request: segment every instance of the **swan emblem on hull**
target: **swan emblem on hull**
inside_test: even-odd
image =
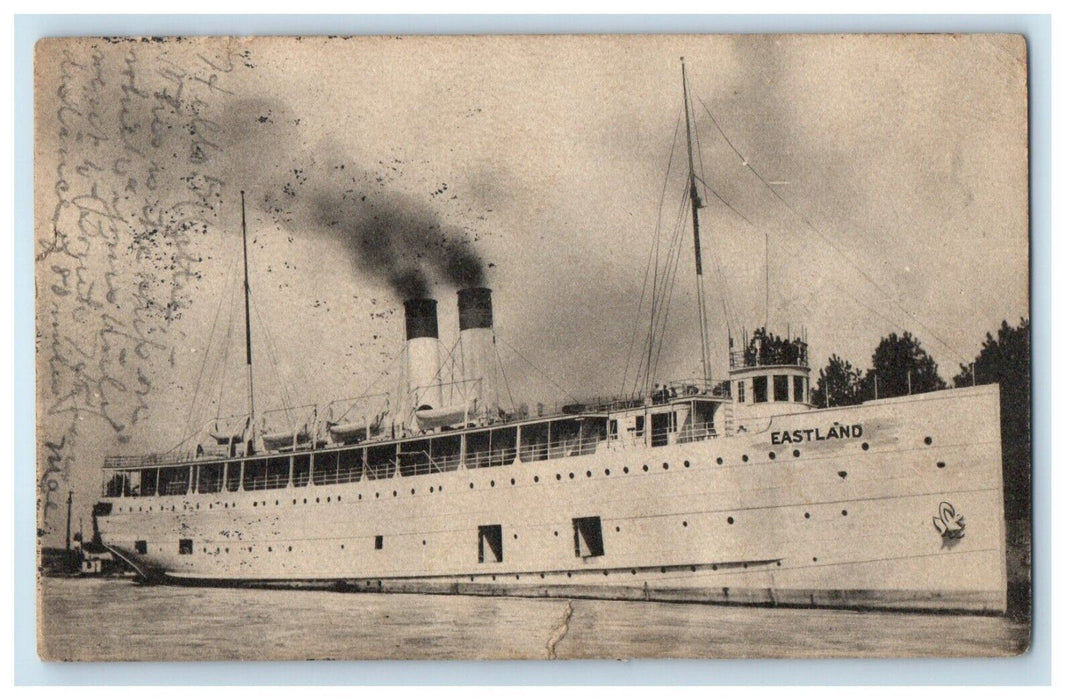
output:
[[[944,547],[951,547],[964,537],[966,526],[964,516],[958,512],[952,504],[944,501],[939,505],[939,515],[933,518],[934,526],[942,538]]]

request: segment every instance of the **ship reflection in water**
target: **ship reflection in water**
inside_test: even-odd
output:
[[[43,579],[41,622],[48,648],[39,650],[48,658],[87,661],[99,660],[374,659],[440,659],[766,657],[999,656],[1016,655],[1028,633],[1026,624],[1001,616],[866,612],[814,609],[767,608],[617,601],[383,594],[341,594],[331,592],[137,586],[126,580]]]

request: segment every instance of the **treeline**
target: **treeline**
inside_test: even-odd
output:
[[[955,387],[998,383],[1000,387],[1000,403],[1006,518],[1011,519],[1029,519],[1031,515],[1031,361],[1029,320],[1022,319],[1016,327],[1003,322],[996,335],[987,334],[974,361],[962,366],[952,382]],[[949,386],[939,375],[936,362],[923,348],[919,340],[907,332],[900,336],[893,333],[881,339],[873,354],[871,368],[863,371],[837,355],[832,355],[819,373],[818,382],[811,395],[813,405],[818,407],[851,405],[875,398],[884,398],[929,392]]]

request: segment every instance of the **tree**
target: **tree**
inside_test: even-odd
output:
[[[866,398],[884,398],[935,391],[946,388],[946,382],[939,376],[937,362],[924,350],[919,340],[906,331],[900,336],[893,332],[881,340],[872,356],[872,367],[865,375],[863,381],[863,392]]]
[[[817,387],[812,392],[812,405],[819,407],[851,405],[861,403],[862,399],[862,370],[853,367],[851,363],[835,355],[831,355],[826,368],[820,369]]]
[[[953,379],[956,387],[970,386],[973,382],[973,369],[976,384],[998,383],[1000,388],[1001,442],[1002,442],[1005,503],[1008,519],[1029,519],[1031,515],[1031,376],[1030,331],[1029,322],[1022,318],[1018,327],[1012,327],[1004,320],[998,331],[997,338],[988,332],[974,363],[968,366],[962,365],[960,373]]]
[[[1012,327],[1004,320],[998,331],[997,338],[988,333],[974,362],[968,366],[962,365],[960,373],[954,378],[954,385],[960,387],[998,382],[1000,389],[1000,419],[1005,517],[1007,521],[1007,578],[1009,582],[1008,608],[1011,614],[1028,620],[1031,614],[1031,519],[1032,513],[1031,476],[1031,372],[1030,323],[1023,317],[1017,327]]]

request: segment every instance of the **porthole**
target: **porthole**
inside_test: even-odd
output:
[[[748,462],[749,458],[748,459],[748,455],[744,454],[742,456],[742,462]]]
[[[573,472],[570,472],[569,475],[568,475],[571,480],[575,478],[575,476]]]
[[[292,505],[296,505],[297,503],[297,499],[292,499]]]
[[[554,531],[553,534],[557,537],[559,533],[557,532],[559,531]]]
[[[616,526],[615,529],[616,532],[620,532],[620,526]]]
[[[841,511],[841,515],[843,516],[847,516],[848,515],[848,511],[844,509],[844,510]]]
[[[801,453],[799,449],[794,449],[792,454],[795,458],[800,457]]]
[[[623,473],[626,474],[630,473],[629,472],[629,468],[628,467],[624,467],[623,469]]]
[[[510,483],[511,485],[515,485],[516,483],[516,482],[514,478],[511,478]]]
[[[735,524],[734,523],[734,519],[732,516],[727,518],[727,523],[731,525]]]
[[[437,488],[437,489],[440,493],[443,490],[442,485],[438,485]]]
[[[643,471],[646,472],[650,469],[646,463],[642,468]]]
[[[474,485],[471,481],[469,484],[469,488],[472,489],[474,488]]]
[[[392,493],[393,497],[397,497],[397,490],[393,490]]]
[[[495,486],[495,482],[496,481],[492,480],[490,482],[490,487],[494,488]]]
[[[945,462],[941,461],[940,461],[936,463],[936,466],[941,469],[944,468],[945,468],[946,464]]]
[[[810,517],[811,517],[809,512],[805,512],[804,514],[804,518],[806,519],[810,519]]]
[[[664,470],[669,470],[669,463],[665,462],[662,464]]]
[[[931,436],[926,436],[924,439],[924,444],[929,446],[931,445],[933,441]]]
[[[375,496],[376,499],[379,499],[379,492],[375,492],[374,496]],[[472,484],[470,486],[472,489]],[[304,498],[303,501],[304,503]]]
[[[586,476],[587,478],[591,478],[592,474],[592,472],[590,471],[586,471]]]
[[[561,474],[556,474],[556,480],[561,480]]]
[[[303,498],[303,504],[307,504],[308,502],[309,501],[305,498]]]
[[[815,562],[819,561],[818,560],[817,557],[812,557],[812,561]]]
[[[270,545],[268,548],[269,553],[270,552],[274,551],[273,550],[273,549]]]
[[[430,486],[429,488],[429,492],[432,493],[434,493],[434,487]]]
[[[320,499],[318,496],[315,500],[318,504],[320,503]]]
[[[413,487],[411,490],[411,495],[416,495],[416,491]]]
[[[427,540],[422,540],[422,544],[423,546],[427,546]]]
[[[862,450],[867,451],[869,450],[869,445],[867,442],[863,442],[861,446]]]
[[[516,533],[513,535],[513,539],[517,540],[518,539],[518,535]]]
[[[768,453],[768,455],[769,459],[772,460],[776,459],[776,455],[774,451]]]
[[[661,573],[666,573],[666,567],[661,567],[660,570]]]
[[[276,507],[277,506],[279,505],[279,501],[277,499],[275,502]]]
[[[688,521],[683,521],[682,524],[683,527],[688,527]]]
[[[606,469],[604,470],[605,476],[610,476],[610,469]]]
[[[722,465],[723,463],[723,458],[719,457],[716,461],[717,465]]]
[[[534,483],[539,483],[539,476],[534,476]]]
[[[686,468],[690,468],[691,464],[689,460],[685,460],[683,463],[684,467]]]
[[[288,550],[287,551],[289,552],[293,551],[293,547],[292,546],[288,546]]]
[[[359,493],[358,495],[358,499],[360,502],[363,498],[363,494]]]

